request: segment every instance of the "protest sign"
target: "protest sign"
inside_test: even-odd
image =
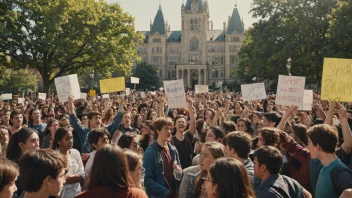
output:
[[[131,77],[131,83],[134,84],[139,84],[139,78],[135,77]]]
[[[25,103],[25,98],[18,98],[17,101],[18,99],[18,103],[24,105]]]
[[[351,102],[352,100],[352,59],[325,58],[324,60],[322,80],[321,93],[321,100],[337,100],[341,102]]]
[[[12,98],[12,93],[8,94],[2,94],[1,97],[2,100],[11,100]]]
[[[195,85],[195,93],[208,93],[209,91],[208,87],[210,86],[207,85]]]
[[[144,98],[142,99],[146,98],[145,92],[140,92],[141,98]]]
[[[298,110],[312,110],[313,100],[313,90],[304,90],[303,108],[301,109]]]
[[[109,94],[106,94],[102,95],[102,98],[108,98],[106,99],[110,98],[109,95]]]
[[[242,85],[241,86],[242,97],[244,101],[253,101],[262,99],[266,99],[267,95],[266,94],[264,83],[256,83],[252,84],[248,84]]]
[[[305,84],[305,77],[279,75],[278,86],[277,88],[276,101],[275,103],[279,105],[284,105],[289,106],[293,105],[294,106],[298,106],[301,110],[303,107],[304,90]]]
[[[124,77],[120,77],[118,78],[114,78],[102,80],[100,80],[100,85],[101,93],[110,93],[114,92],[123,91],[125,90],[125,81]]]
[[[38,98],[44,100],[46,100],[46,93],[38,93]]]
[[[166,95],[167,95],[168,108],[178,108],[187,107],[187,105],[184,87],[183,79],[178,79],[180,80],[167,81],[163,81]]]
[[[126,88],[126,90],[125,91],[127,96],[130,95],[130,88]]]
[[[80,99],[87,99],[87,93],[81,93],[80,95]]]
[[[55,78],[55,84],[58,97],[60,102],[67,102],[69,96],[73,96],[77,99],[80,98],[80,88],[78,80],[77,74],[71,74],[73,75],[69,75]]]
[[[89,90],[88,95],[92,97],[95,97],[96,95],[96,90]]]

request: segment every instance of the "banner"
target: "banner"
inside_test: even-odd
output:
[[[189,106],[187,105],[185,93],[183,79],[178,79],[180,80],[167,81],[163,81],[166,95],[167,95],[168,108],[180,108]]]
[[[126,88],[126,90],[125,91],[127,96],[130,95],[130,88]]]
[[[351,102],[352,100],[352,59],[325,58],[324,60],[322,80],[321,93],[321,100],[337,100],[340,102]]]
[[[266,94],[264,83],[256,83],[252,84],[248,84],[242,85],[241,86],[242,97],[244,101],[253,101],[262,99],[266,99],[267,95]]]
[[[1,97],[2,100],[11,100],[12,98],[12,93],[8,94],[2,94]]]
[[[195,93],[208,93],[209,92],[209,88],[208,90],[209,86],[207,85],[195,85]]]
[[[73,96],[77,99],[80,98],[80,88],[78,80],[77,74],[71,74],[73,75],[61,76],[63,77],[58,77],[54,79],[57,93],[58,97],[60,102],[67,102],[69,96]]]
[[[301,109],[298,110],[312,110],[313,100],[313,90],[304,90],[303,108]]]
[[[114,92],[123,91],[125,90],[125,81],[124,77],[120,77],[118,78],[114,78],[102,80],[100,80],[100,85],[101,93],[110,93]]]
[[[44,100],[46,100],[46,93],[38,93],[38,98]]]
[[[298,106],[301,110],[303,107],[304,90],[305,84],[305,77],[279,75],[278,85],[277,89],[276,100],[276,104],[281,105],[292,106],[290,105]]]
[[[80,99],[87,99],[87,93],[81,93],[80,95]]]
[[[131,77],[131,84],[139,84],[139,78],[135,77]]]

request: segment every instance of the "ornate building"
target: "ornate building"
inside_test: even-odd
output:
[[[228,21],[223,23],[223,30],[213,30],[213,23],[210,19],[208,3],[201,0],[187,0],[186,5],[182,4],[181,9],[181,19],[182,23],[181,31],[170,31],[170,25],[165,22],[161,6],[160,5],[154,20],[150,25],[150,31],[143,31],[145,38],[143,45],[137,46],[138,55],[142,58],[142,61],[156,66],[159,70],[160,80],[165,80],[184,79],[185,87],[190,87],[196,84],[205,84],[212,85],[219,82],[232,81],[235,77],[235,71],[238,64],[237,54],[243,41],[244,33],[244,24],[240,17],[237,6],[234,7],[232,15],[228,17]]]

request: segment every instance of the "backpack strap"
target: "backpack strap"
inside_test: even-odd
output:
[[[287,194],[283,189],[276,186],[270,186],[273,188],[284,198],[292,198],[288,195]]]
[[[344,166],[339,166],[335,167],[331,170],[330,175],[331,179],[332,187],[337,197],[339,197],[342,193],[344,190],[345,189],[341,189],[339,183],[339,177],[341,173],[348,174],[352,175],[352,172],[348,167]]]

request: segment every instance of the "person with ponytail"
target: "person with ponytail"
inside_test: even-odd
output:
[[[84,178],[85,174],[83,164],[78,150],[72,148],[73,146],[73,138],[72,131],[68,128],[59,128],[56,132],[54,138],[53,149],[58,151],[67,159],[68,167],[66,175],[65,173],[65,178],[66,182],[60,194],[60,198],[71,198],[75,196],[81,192],[81,183],[83,187]]]

